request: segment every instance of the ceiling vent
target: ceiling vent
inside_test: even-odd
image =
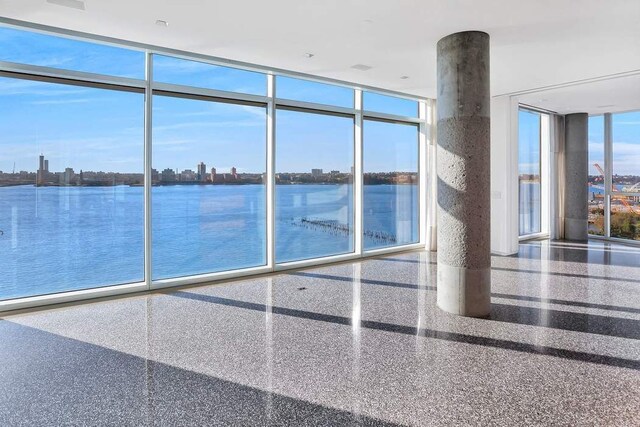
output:
[[[357,64],[350,67],[353,69],[354,69],[362,71],[367,71],[371,69],[372,69],[372,67],[367,65],[361,64]]]
[[[46,0],[48,3],[57,5],[70,8],[81,10],[85,10],[85,5],[84,1],[76,0]]]

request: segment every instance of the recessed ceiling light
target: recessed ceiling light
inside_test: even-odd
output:
[[[48,3],[80,10],[85,10],[85,5],[84,1],[76,0],[47,0]]]
[[[370,19],[366,19],[362,21],[365,23],[370,24],[374,23],[372,22],[374,21]]]
[[[615,107],[615,105],[613,104],[609,104],[611,105],[602,105],[595,107],[598,108],[606,108]]]
[[[163,20],[156,20],[156,25],[167,27],[169,26],[169,23],[167,21]]]
[[[399,78],[404,80],[406,79],[409,79],[409,76],[404,75]]]
[[[356,64],[350,67],[353,69],[354,69],[362,71],[367,71],[371,69],[372,69],[372,67],[367,65],[361,64]]]
[[[306,53],[303,55],[307,58],[311,58],[315,56],[313,53]]]

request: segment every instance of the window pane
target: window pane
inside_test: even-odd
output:
[[[525,110],[519,110],[519,232],[520,236],[541,232],[541,215],[540,148],[540,114]]]
[[[589,187],[589,214],[588,218],[589,226],[589,233],[596,235],[604,235],[604,197],[605,193],[603,169],[604,165],[604,116],[590,116],[588,123],[589,175],[588,189]]]
[[[154,96],[153,103],[153,186],[152,197],[153,259],[153,279],[162,279],[257,266],[266,264],[266,193],[263,178],[266,167],[266,108],[158,96]]]
[[[2,270],[0,277],[0,300],[134,282],[144,281],[143,250],[143,95],[131,93],[20,80],[0,78],[0,191],[0,263]]]
[[[345,117],[277,110],[276,145],[276,262],[282,262],[354,252],[352,171],[354,159],[354,119]]]
[[[364,157],[364,218],[364,249],[372,249],[418,242],[418,213],[419,209],[418,194],[418,127],[413,125],[393,124],[384,122],[365,120],[363,129]]]
[[[287,99],[352,108],[354,105],[354,94],[353,89],[327,84],[293,78],[278,76],[276,87],[277,97]]]
[[[366,111],[378,112],[408,117],[418,117],[418,102],[406,99],[370,92],[363,92],[363,109]]]
[[[640,111],[616,114],[612,115],[613,183],[614,191],[612,195],[611,210],[611,236],[629,239],[640,240]],[[615,194],[620,191],[625,192],[638,193],[638,195],[625,196]]]
[[[640,203],[640,196],[623,197],[619,196],[612,196],[610,222],[611,220],[611,237],[636,240],[640,240],[640,211],[637,210]]]
[[[31,65],[43,66],[62,69],[134,78],[144,79],[145,69],[144,52],[55,36],[5,27],[0,27],[0,60]]]
[[[153,77],[155,81],[159,82],[205,88],[258,95],[266,95],[266,86],[267,82],[265,74],[233,68],[214,65],[202,62],[193,61],[155,54],[153,58]]]
[[[617,191],[636,192],[640,193],[640,111],[617,114],[612,115],[613,162],[613,183]]]

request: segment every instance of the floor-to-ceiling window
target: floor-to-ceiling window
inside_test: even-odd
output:
[[[636,240],[640,240],[640,111],[620,113],[611,115],[612,186],[610,216],[610,237]]]
[[[152,268],[154,280],[204,274],[267,265],[266,212],[266,136],[267,120],[266,103],[233,100],[233,93],[266,95],[266,78],[264,74],[160,55],[153,55],[153,100],[152,153],[154,178],[152,195]]]
[[[123,74],[144,76],[144,54],[138,52],[0,27],[0,60],[60,69],[62,76],[68,70],[75,72],[100,72],[106,75],[99,84],[88,75],[86,81],[58,78],[37,78],[27,73],[4,71],[0,81],[0,300],[140,282],[144,281],[144,196],[142,187],[144,174],[144,88],[125,87],[114,83]]]
[[[519,232],[520,236],[542,233],[542,197],[541,174],[541,113],[520,108],[518,127],[519,132],[518,159],[519,187]]]
[[[640,235],[640,110],[631,112],[613,113],[591,116],[589,120],[589,161],[590,165],[589,180],[589,234],[611,238],[639,241]]]
[[[258,67],[229,65],[186,54],[175,57],[162,50],[120,47],[13,28],[0,27],[0,184],[0,311],[9,300],[70,291],[104,288],[102,295],[267,271],[293,261],[320,262],[319,258],[359,256],[372,249],[402,247],[420,242],[420,208],[425,196],[420,190],[421,141],[426,141],[426,102],[359,89],[352,86],[262,72]]]

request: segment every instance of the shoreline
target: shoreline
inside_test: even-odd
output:
[[[103,185],[58,185],[54,184],[40,185],[29,183],[14,183],[9,184],[1,183],[0,188],[19,187],[52,188],[87,188],[122,187],[138,187],[143,188],[144,184],[125,184]],[[199,183],[175,183],[153,184],[152,187],[165,187],[188,186],[246,186],[250,185],[259,186],[264,186],[267,184],[259,183]],[[353,185],[353,183],[316,182],[289,182],[285,183],[276,183],[276,185],[286,186],[291,185]],[[397,186],[410,185],[418,185],[418,183],[409,183],[403,182],[401,183],[378,183],[362,184],[366,186],[374,186],[393,185]]]

